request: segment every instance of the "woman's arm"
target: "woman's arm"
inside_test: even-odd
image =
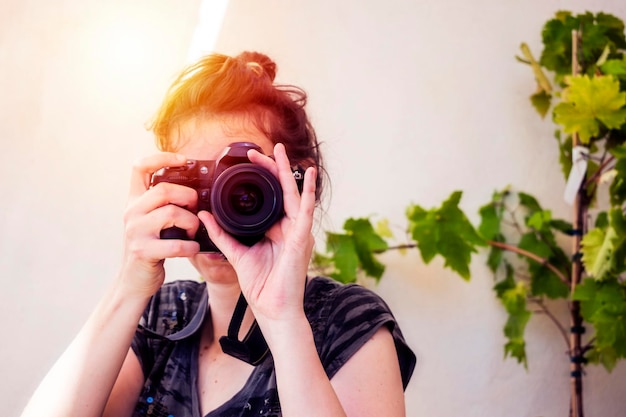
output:
[[[139,319],[147,303],[148,299],[128,297],[113,287],[99,304],[86,323],[40,384],[23,412],[22,417],[62,416],[67,417],[74,416],[78,417],[101,416],[105,405],[127,353]]]
[[[144,381],[144,377],[140,362],[132,349],[129,350],[108,400],[104,413],[101,415],[104,417],[130,417],[137,403]]]
[[[348,360],[332,379],[331,382],[348,416],[405,416],[405,410],[404,392],[396,348],[390,331],[385,327],[381,327],[367,343]]]
[[[178,240],[161,240],[158,235],[162,229],[175,225],[187,230],[190,236],[194,235],[198,227],[198,217],[181,207],[194,205],[197,201],[197,193],[192,189],[173,184],[163,183],[150,189],[150,181],[152,173],[164,166],[178,166],[184,164],[186,159],[182,156],[170,153],[160,153],[144,159],[135,165],[131,178],[129,204],[125,212],[124,251],[121,272],[80,331],[43,380],[23,412],[22,417],[80,417],[101,416],[127,355],[139,320],[151,296],[161,287],[165,276],[162,260],[169,257],[187,257],[196,254],[200,248],[197,242]],[[137,372],[126,373],[133,365],[132,356],[125,363],[121,385],[136,379]]]
[[[307,322],[281,333],[280,340],[274,338],[270,344],[275,363],[281,406],[284,416],[317,417],[345,416],[350,417],[405,417],[404,394],[397,353],[390,331],[385,327],[381,327],[368,342],[359,349],[341,368],[333,378],[329,380],[321,363],[313,341],[313,337]]]

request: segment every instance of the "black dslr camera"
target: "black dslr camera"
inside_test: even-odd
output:
[[[255,144],[247,142],[235,142],[226,147],[217,160],[188,160],[185,166],[177,167],[165,167],[153,174],[151,184],[153,186],[161,182],[175,183],[195,189],[198,195],[198,206],[197,211],[206,210],[212,213],[216,221],[223,229],[245,245],[252,246],[263,238],[266,231],[283,216],[283,195],[281,186],[277,178],[265,168],[250,162],[247,156],[248,150],[253,149],[262,152],[260,147]],[[205,227],[201,224],[193,240],[199,243],[201,252],[221,252],[209,238]],[[178,239],[189,240],[184,229],[173,227],[160,231],[161,239]],[[293,172],[300,190],[302,189],[303,175],[299,169]]]

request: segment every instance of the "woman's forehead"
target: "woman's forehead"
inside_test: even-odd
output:
[[[234,142],[251,142],[260,146],[265,154],[272,154],[274,144],[248,117],[229,115],[220,115],[218,116],[197,116],[191,117],[177,124],[170,134],[170,142],[176,145],[174,151],[185,154],[192,153],[196,155],[186,155],[197,159],[215,159],[225,147]]]

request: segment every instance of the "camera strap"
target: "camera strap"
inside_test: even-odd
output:
[[[245,314],[248,304],[242,292],[241,293],[235,308],[228,330],[227,336],[220,337],[219,342],[224,353],[229,355],[255,366],[262,361],[269,351],[269,349],[258,324],[256,318],[245,337],[240,341],[238,336]]]

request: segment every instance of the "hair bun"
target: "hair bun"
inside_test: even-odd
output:
[[[276,64],[266,55],[262,53],[246,51],[237,56],[237,59],[243,63],[251,70],[255,72],[259,75],[265,74],[273,82],[276,76],[277,68]]]

